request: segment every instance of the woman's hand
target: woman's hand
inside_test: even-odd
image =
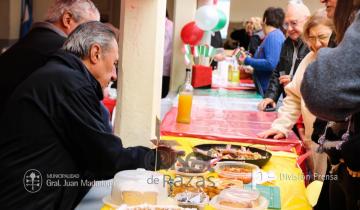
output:
[[[244,65],[243,68],[245,72],[245,73],[252,74],[254,73],[254,68],[252,66],[248,65]]]
[[[274,129],[271,129],[267,130],[256,135],[261,138],[267,138],[272,137],[272,138],[277,140],[282,139],[283,139],[287,136],[285,134],[280,131]]]
[[[245,60],[247,56],[245,52],[240,51],[240,53],[239,51],[240,55],[238,59],[240,64],[244,64]]]

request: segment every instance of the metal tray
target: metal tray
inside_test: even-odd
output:
[[[247,159],[248,160],[232,159],[225,159],[223,158],[219,161],[240,161],[253,164],[258,166],[261,167],[265,165],[270,159],[272,155],[271,153],[265,150],[249,146],[233,145],[231,145],[231,148],[238,149],[242,147],[244,147],[248,149],[252,152],[256,152],[265,158],[255,160]],[[204,160],[210,160],[215,158],[210,156],[210,154],[208,155],[204,155],[203,153],[199,153],[198,150],[199,149],[203,151],[207,151],[213,148],[221,148],[226,149],[227,145],[230,145],[228,144],[200,144],[193,147],[194,154],[198,157],[197,158]]]

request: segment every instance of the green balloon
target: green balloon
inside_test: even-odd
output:
[[[212,31],[216,32],[214,31],[218,31],[225,27],[225,26],[227,22],[227,18],[225,14],[222,10],[218,9],[217,10],[218,15],[219,19],[219,20],[217,24],[212,30]]]

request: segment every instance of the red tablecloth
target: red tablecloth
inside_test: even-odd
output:
[[[177,108],[173,107],[166,115],[163,120],[161,127],[161,134],[169,136],[181,136],[202,138],[223,141],[243,142],[248,143],[260,144],[289,147],[290,146],[296,147],[297,151],[300,152],[300,142],[292,132],[288,139],[281,140],[267,139],[262,139],[257,137],[258,133],[268,129],[271,127],[271,123],[276,119],[278,113],[270,112],[243,111],[235,110],[223,110],[207,108],[192,108],[191,124],[184,124],[176,123]]]

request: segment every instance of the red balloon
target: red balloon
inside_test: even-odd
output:
[[[188,23],[182,28],[181,33],[181,37],[182,41],[186,44],[193,45],[197,45],[201,40],[204,34],[204,31],[197,27],[195,23],[195,21],[193,21]]]

